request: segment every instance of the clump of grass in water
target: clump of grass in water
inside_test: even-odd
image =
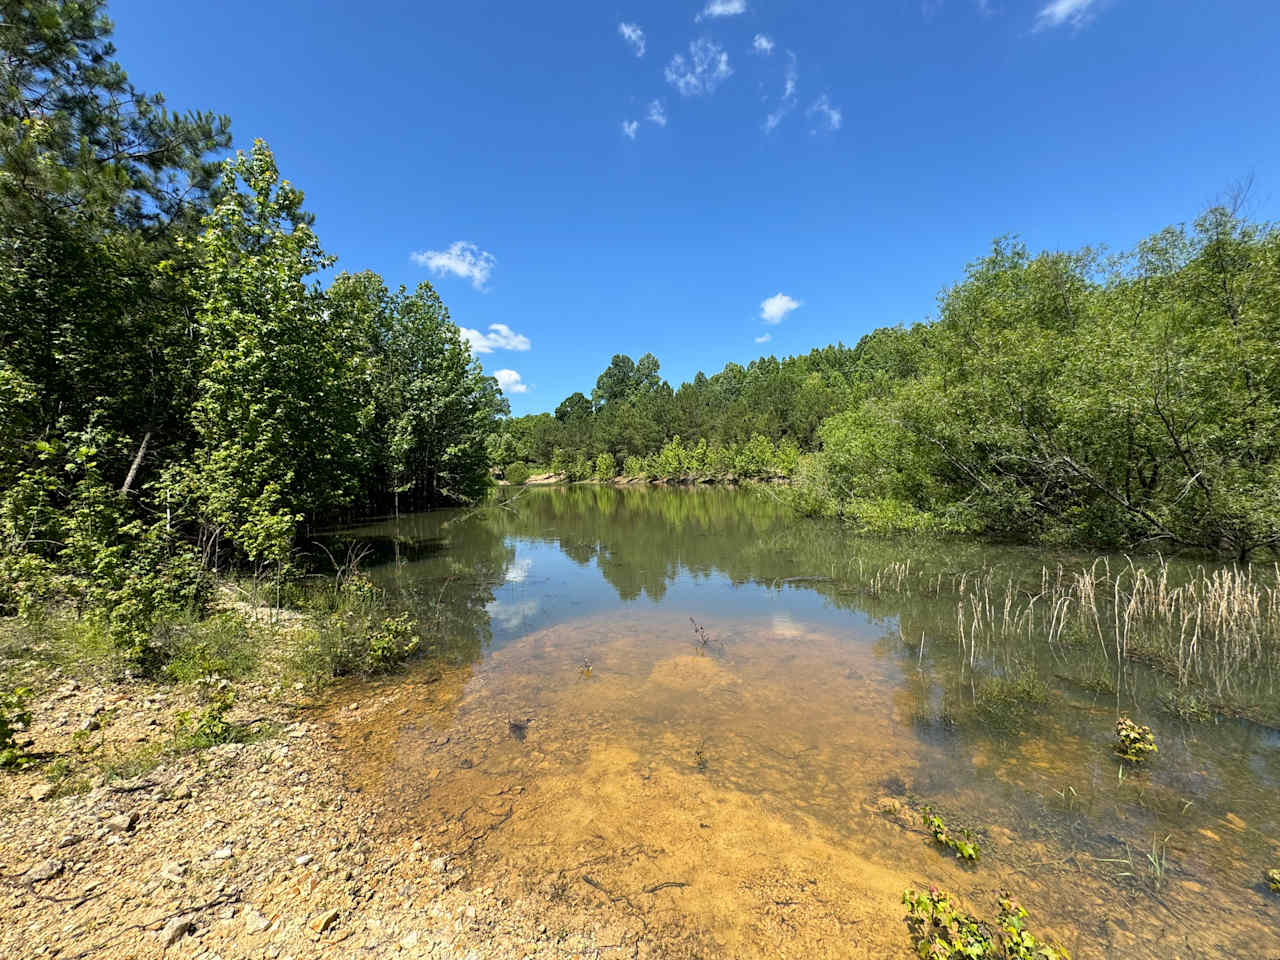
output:
[[[1110,560],[1105,558],[1078,569],[1042,567],[1038,583],[1001,576],[991,569],[944,575],[898,563],[878,570],[866,570],[861,563],[849,572],[861,589],[875,596],[956,595],[956,626],[961,655],[972,668],[999,643],[1014,641],[1047,642],[1051,647],[1095,644],[1108,665],[1127,660],[1144,663],[1173,677],[1180,689],[1194,685],[1211,689],[1218,699],[1238,696],[1241,687],[1280,677],[1280,563],[1270,569],[1239,566],[1197,569],[1186,577],[1175,577],[1162,558],[1153,569],[1131,562],[1113,571]]]
[[[925,960],[1055,960],[1071,960],[1065,949],[1038,938],[1027,927],[1027,912],[1010,893],[1004,891],[999,898],[995,929],[955,904],[949,894],[932,885],[925,894],[909,888],[903,892],[902,901],[907,907],[906,921],[918,955]]]
[[[1280,893],[1280,869],[1272,869],[1267,871],[1265,878],[1272,893]]]
[[[1122,717],[1117,720],[1115,727],[1117,741],[1113,748],[1116,755],[1130,764],[1137,765],[1144,763],[1148,756],[1158,751],[1153,734],[1150,727],[1138,724],[1127,717]]]

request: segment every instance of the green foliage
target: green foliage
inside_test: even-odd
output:
[[[971,832],[967,828],[961,831],[962,837],[957,837],[951,833],[944,820],[929,807],[925,807],[922,811],[923,824],[930,833],[936,843],[953,851],[958,859],[975,862],[979,859],[979,847]]]
[[[213,569],[250,567],[256,579],[271,574],[279,592],[293,570],[302,522],[323,522],[347,511],[477,500],[487,491],[491,451],[514,452],[509,435],[489,443],[507,407],[495,380],[485,376],[431,285],[391,293],[374,274],[341,275],[324,291],[316,281],[334,261],[320,245],[300,191],[283,178],[263,141],[218,165],[211,157],[230,143],[226,118],[204,113],[172,114],[159,96],[138,92],[115,60],[101,1],[38,0],[34,3],[0,2],[0,42],[6,82],[0,86],[0,462],[0,615],[20,614],[34,622],[54,608],[84,617],[89,633],[108,636],[129,668],[158,668],[172,654],[178,674],[193,669],[180,648],[205,609]]]
[[[908,888],[901,897],[908,910],[906,919],[918,956],[925,960],[1070,960],[1067,950],[1039,939],[1026,927],[1027,911],[1007,893],[1001,895],[994,929],[954,904],[949,894],[931,886],[926,894]]]
[[[530,473],[528,466],[521,462],[516,462],[508,465],[504,470],[504,479],[512,484],[523,484],[528,480]]]
[[[1215,208],[1187,227],[1167,229],[1143,242],[1132,253],[1105,261],[1092,251],[1032,255],[1022,246],[1002,240],[943,296],[938,320],[884,337],[885,376],[857,385],[846,408],[821,427],[824,487],[810,499],[819,506],[834,496],[841,514],[867,530],[899,529],[981,533],[1006,538],[1111,546],[1156,542],[1228,553],[1240,558],[1280,544],[1280,330],[1280,229],[1246,222],[1227,209]]]
[[[622,476],[633,478],[642,476],[645,472],[645,466],[643,460],[639,457],[634,455],[630,455],[625,458],[622,469]]]
[[[1117,741],[1113,748],[1116,755],[1125,761],[1136,765],[1145,762],[1149,755],[1155,753],[1158,749],[1150,727],[1138,724],[1127,717],[1121,717],[1116,721],[1115,730]]]
[[[187,749],[201,749],[242,740],[246,731],[226,718],[235,701],[235,693],[224,683],[214,681],[213,689],[208,695],[208,703],[200,713],[181,711],[176,718],[174,738],[175,743]]]
[[[17,745],[15,735],[19,729],[26,729],[31,722],[32,716],[27,704],[33,692],[28,688],[18,688],[7,692],[0,691],[0,769],[14,769],[27,765],[31,760]]]
[[[1280,893],[1280,869],[1271,869],[1266,872],[1265,878],[1271,892]]]
[[[614,456],[607,452],[602,452],[595,458],[593,473],[594,479],[603,482],[612,481],[617,475],[617,466]]]

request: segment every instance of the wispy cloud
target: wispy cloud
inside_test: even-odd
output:
[[[771,332],[766,332],[761,335],[754,338],[754,342],[759,343],[766,343],[772,340],[772,336]]]
[[[768,55],[772,53],[775,47],[774,41],[767,35],[757,33],[753,39],[752,48],[754,52],[759,54]]]
[[[492,376],[496,379],[504,393],[521,394],[528,392],[528,385],[522,382],[521,376],[517,371],[509,369],[501,369],[493,372]]]
[[[816,117],[819,123],[829,131],[835,131],[840,129],[842,124],[842,112],[839,108],[832,105],[827,94],[823,94],[806,111],[807,116]]]
[[[705,19],[712,18],[721,18],[743,14],[747,8],[746,0],[710,0],[694,21],[699,22]]]
[[[636,137],[638,129],[638,121],[623,121],[621,126],[623,134],[630,139],[634,140]]]
[[[706,38],[690,42],[688,59],[682,54],[676,54],[665,69],[665,79],[684,96],[705,95],[713,93],[720,83],[732,74],[728,55],[720,45]]]
[[[787,50],[789,62],[784,72],[784,83],[782,95],[775,109],[767,114],[764,125],[765,132],[771,132],[778,127],[784,118],[793,108],[796,102],[796,93],[798,86],[798,71],[796,54]]]
[[[802,303],[783,293],[779,293],[761,302],[760,316],[763,322],[770,325],[778,325],[786,315],[800,307]]]
[[[506,324],[496,323],[490,325],[486,334],[477,330],[463,327],[459,328],[461,335],[469,344],[473,352],[479,354],[488,354],[496,350],[527,351],[531,349],[531,341],[527,336],[515,332]]]
[[[1037,31],[1067,25],[1080,27],[1092,17],[1091,11],[1098,0],[1052,0],[1038,11],[1033,29]]]
[[[466,241],[456,241],[443,251],[429,250],[410,253],[410,260],[418,265],[427,267],[436,275],[451,274],[470,281],[475,289],[483,290],[491,275],[497,260],[492,254],[479,248],[476,244]]]
[[[643,57],[646,49],[645,34],[640,26],[632,23],[620,22],[618,26],[618,32],[625,42],[630,45],[637,57]]]
[[[659,100],[655,99],[650,103],[647,116],[649,121],[661,127],[665,127],[668,121],[663,103]]]

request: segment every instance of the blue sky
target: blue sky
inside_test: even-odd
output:
[[[174,108],[207,108],[231,114],[238,146],[266,138],[286,176],[305,191],[322,240],[344,270],[374,269],[394,285],[431,280],[479,348],[487,371],[503,373],[514,414],[551,409],[573,389],[588,391],[613,354],[655,352],[672,383],[765,353],[790,354],[932,315],[936,295],[999,235],[1018,234],[1035,249],[1101,244],[1120,249],[1167,224],[1190,219],[1241,178],[1254,175],[1254,215],[1275,218],[1280,187],[1280,4],[1267,0],[894,0],[843,4],[744,0],[687,2],[437,3],[226,0],[215,5],[153,0],[116,0],[110,6],[120,58],[139,87],[163,91]]]

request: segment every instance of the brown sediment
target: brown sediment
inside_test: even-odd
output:
[[[629,944],[649,943],[663,956],[773,957],[778,956],[909,957],[899,898],[904,887],[934,884],[953,890],[977,912],[991,914],[1001,888],[1015,889],[1035,921],[1080,957],[1158,957],[1172,932],[1206,956],[1236,956],[1272,943],[1263,912],[1224,883],[1244,848],[1212,854],[1195,831],[1182,829],[1169,847],[1176,864],[1154,896],[1141,887],[1142,849],[1129,849],[1134,871],[1101,862],[1108,850],[1081,847],[1067,831],[1041,830],[1030,816],[1007,824],[992,822],[991,793],[969,774],[938,798],[980,829],[984,860],[973,870],[927,844],[909,799],[886,802],[886,794],[933,782],[940,759],[1023,791],[1066,782],[1087,746],[1063,732],[950,756],[910,734],[911,715],[898,678],[869,643],[855,643],[790,622],[720,626],[721,654],[698,647],[681,618],[671,616],[585,619],[528,635],[491,655],[477,670],[439,681],[439,700],[430,685],[406,684],[379,708],[335,724],[346,780],[383,804],[380,826],[388,835],[421,834],[468,866],[480,883],[496,883],[526,902],[615,931]],[[509,734],[509,717],[530,718],[523,740]]]

